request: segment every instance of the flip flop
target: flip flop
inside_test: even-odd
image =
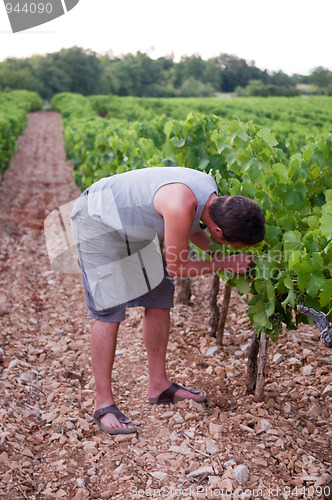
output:
[[[193,401],[200,403],[207,401],[207,396],[205,392],[198,389],[188,388],[178,384],[172,383],[170,387],[169,387],[164,391],[156,398],[148,398],[149,405],[160,404],[173,404],[184,400],[191,399],[189,398],[185,398],[177,396],[176,397],[176,393],[178,389],[183,389],[193,394],[198,394],[201,392],[203,393],[202,397],[198,399],[193,399]]]
[[[110,413],[116,416],[116,417],[120,423],[128,424],[132,421],[127,417],[119,410],[115,404],[96,410],[93,415],[93,420],[99,427],[105,433],[114,435],[117,434],[128,434],[137,432],[137,427],[133,426],[125,428],[108,428],[103,425],[100,420],[105,414]]]

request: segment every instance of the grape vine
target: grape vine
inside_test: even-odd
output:
[[[42,109],[42,99],[34,92],[22,90],[17,90],[10,92],[1,92],[0,95],[0,175],[9,166],[10,160],[17,147],[17,139],[24,130],[27,124],[27,115],[29,111]]]

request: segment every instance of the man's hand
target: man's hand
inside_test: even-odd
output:
[[[233,254],[227,257],[222,256],[221,252],[216,252],[213,257],[213,261],[219,266],[219,271],[226,270],[233,272],[235,274],[245,274],[249,268],[251,264],[256,258],[254,255],[250,255],[242,253],[238,254]]]

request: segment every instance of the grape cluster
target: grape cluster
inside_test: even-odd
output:
[[[245,277],[247,281],[251,281],[251,280],[255,279],[257,272],[256,266],[255,262],[252,262],[249,267],[245,273]]]
[[[270,316],[269,321],[270,321],[272,325],[272,329],[275,336],[278,337],[282,332],[282,326],[283,316],[280,312],[276,312]]]
[[[297,305],[304,305],[305,303],[306,294],[305,291],[302,291],[297,288],[294,288],[295,298],[295,309]]]

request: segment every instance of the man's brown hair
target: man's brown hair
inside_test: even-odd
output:
[[[241,196],[220,196],[213,201],[209,209],[209,213],[212,220],[223,232],[223,236],[225,240],[231,243],[240,242],[246,245],[253,245],[263,240],[265,233],[265,217],[259,205],[253,200],[249,198]]]

